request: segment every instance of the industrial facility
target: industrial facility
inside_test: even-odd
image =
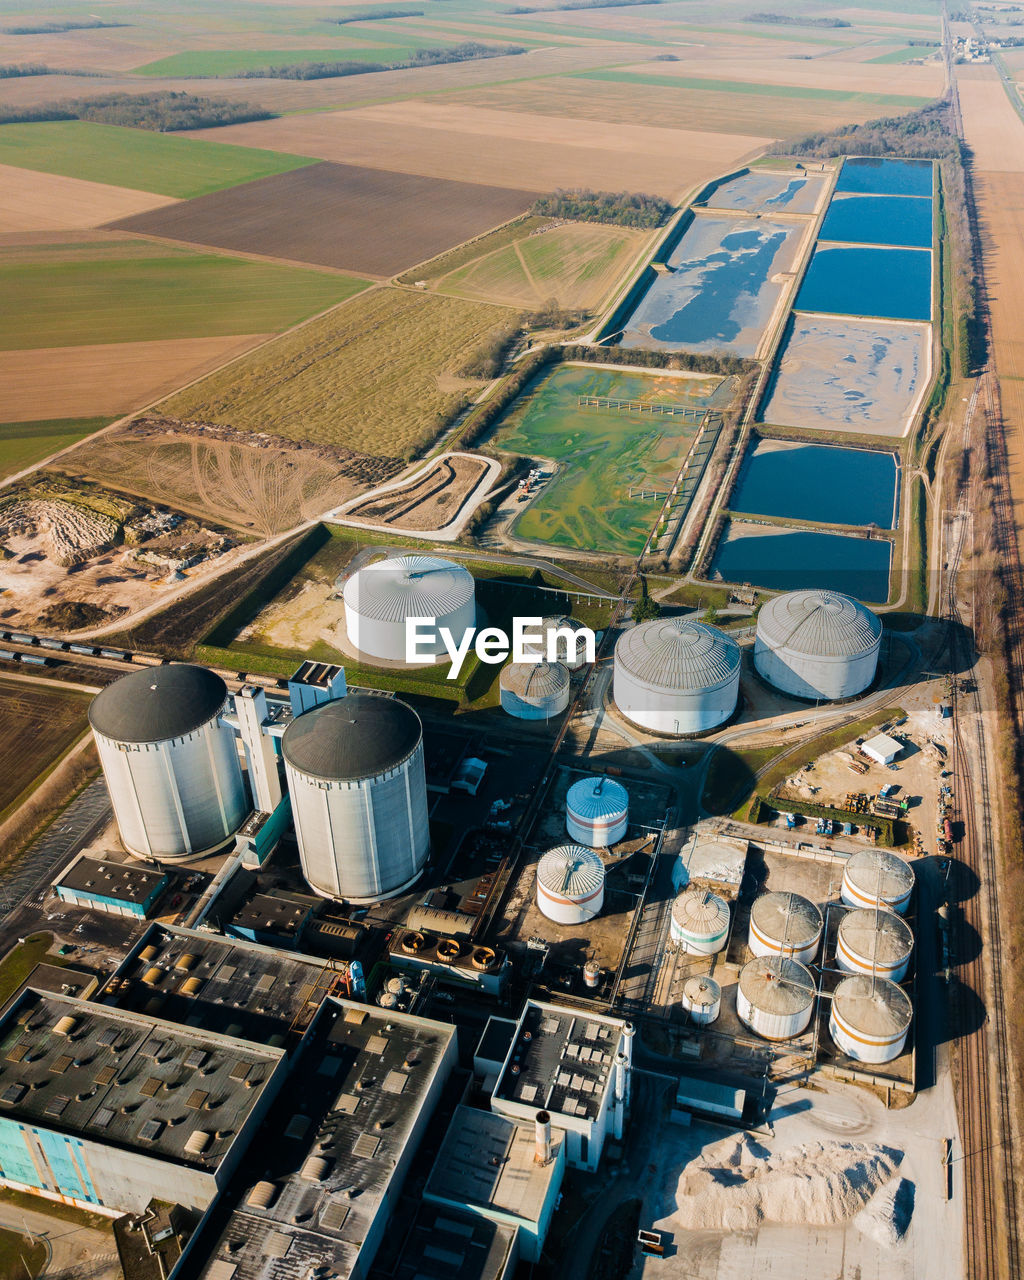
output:
[[[805,966],[786,956],[772,955],[751,960],[740,973],[736,999],[737,1014],[742,1023],[766,1040],[781,1041],[792,1039],[807,1029],[813,1013],[816,991],[815,978]]]
[[[613,695],[616,706],[628,720],[657,734],[673,736],[697,735],[714,729],[732,717],[739,696],[740,648],[732,637],[706,624],[678,618],[648,621],[623,632],[614,649]]]
[[[501,708],[510,715],[521,720],[548,720],[561,714],[568,705],[570,690],[569,668],[559,662],[536,661],[520,663],[510,662],[502,670],[499,678]]]
[[[605,869],[601,856],[594,851],[577,845],[564,845],[548,851],[539,861],[536,874],[537,904],[543,914],[556,923],[572,925],[588,921],[599,913],[604,902]]]
[[[554,660],[564,665],[571,671],[578,671],[586,664],[587,658],[581,633],[584,629],[579,621],[567,615],[544,616],[539,625],[530,628],[530,635],[538,638],[524,640],[524,651],[531,657],[538,660]]]
[[[673,903],[670,921],[670,938],[684,951],[700,955],[714,955],[725,947],[728,937],[730,925],[730,913],[728,904],[717,894],[708,889],[690,888],[680,894]]]
[[[615,780],[602,776],[580,779],[569,788],[566,799],[566,829],[572,841],[593,848],[606,848],[614,845],[624,837],[628,826],[629,798],[627,789]]]
[[[897,1057],[903,1050],[912,1020],[912,1007],[909,997],[895,982],[863,974],[846,978],[839,984],[832,997],[829,1030],[838,1048],[854,1060],[874,1064],[886,1063]]]
[[[815,589],[790,592],[766,601],[758,613],[754,652],[754,668],[772,686],[790,696],[817,701],[833,701],[854,697],[872,685],[876,672],[881,642],[882,625],[876,614],[853,598],[837,592]]]
[[[764,894],[756,900],[751,910],[748,943],[751,952],[756,957],[785,956],[805,965],[817,956],[823,930],[823,917],[818,907],[798,894],[781,891]]]
[[[878,849],[865,849],[851,856],[844,871],[841,889],[842,901],[850,907],[887,908],[899,914],[906,911],[914,886],[915,879],[912,867],[897,855]]]
[[[913,932],[903,918],[891,911],[877,908],[855,908],[845,914],[838,927],[835,956],[839,968],[850,973],[882,977],[898,983],[906,977],[914,944]]]
[[[409,555],[372,562],[357,570],[346,582],[343,589],[346,634],[349,643],[361,656],[405,664],[406,659],[407,619],[431,619],[434,624],[433,637],[426,629],[420,651],[423,663],[430,663],[445,652],[440,630],[447,627],[457,643],[465,632],[476,625],[475,582],[468,570],[452,561],[434,556]]]

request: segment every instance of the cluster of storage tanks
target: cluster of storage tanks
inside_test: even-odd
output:
[[[576,925],[592,920],[601,910],[604,902],[605,864],[598,850],[609,848],[623,839],[628,828],[629,796],[625,787],[613,779],[604,776],[582,778],[569,788],[566,798],[566,830],[572,842],[548,850],[539,861],[536,874],[536,899],[539,910],[557,924]]]
[[[618,709],[633,723],[659,735],[688,736],[709,732],[729,720],[737,708],[742,657],[735,639],[715,627],[685,618],[656,619],[623,632],[615,647],[613,696]],[[764,680],[786,695],[817,701],[834,701],[856,696],[870,686],[875,677],[881,641],[881,622],[872,612],[851,597],[824,590],[802,590],[768,600],[759,612],[753,658],[755,668]]]
[[[830,1033],[839,1050],[857,1061],[881,1064],[902,1054],[913,1016],[910,999],[898,984],[906,977],[913,948],[913,933],[903,918],[915,880],[911,867],[899,857],[881,850],[866,850],[851,857],[844,873],[840,900],[847,909],[838,927],[832,968],[845,974],[831,994]],[[812,966],[818,961],[826,925],[820,908],[805,897],[786,890],[759,895],[751,908],[747,941],[752,958],[740,972],[736,995],[736,1014],[745,1026],[767,1040],[786,1041],[802,1034],[810,1024],[819,990]],[[676,898],[671,913],[670,936],[680,949],[695,955],[712,955],[724,949],[728,940],[730,918],[728,902],[709,889],[690,887]],[[714,1021],[720,1011],[721,989],[713,979],[702,976],[688,979],[682,992],[682,1005],[694,1022],[702,1026]]]

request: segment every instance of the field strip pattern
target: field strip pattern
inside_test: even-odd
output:
[[[88,181],[0,163],[0,234],[54,230],[95,228],[108,221],[141,213],[175,203],[175,197],[162,196],[98,182]]]

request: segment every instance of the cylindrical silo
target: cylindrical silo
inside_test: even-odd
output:
[[[891,1061],[903,1051],[912,1019],[912,1004],[906,993],[895,982],[863,975],[857,975],[842,980],[833,994],[829,1029],[836,1046],[849,1057],[862,1062],[879,1064]]]
[[[417,879],[429,856],[429,833],[422,728],[418,714],[403,701],[381,694],[359,691],[311,709],[294,720],[283,734],[282,747],[303,874],[313,890],[326,897],[357,902],[370,902],[398,895]]]
[[[438,629],[447,627],[457,643],[476,622],[474,577],[461,565],[435,556],[409,555],[370,563],[357,570],[344,585],[345,625],[349,642],[363,655],[400,662],[406,659],[407,618],[431,619],[433,632],[428,627],[422,634],[433,637],[420,645],[418,661],[429,663],[446,651]]]
[[[537,869],[537,903],[543,915],[560,924],[579,924],[594,918],[603,907],[605,872],[603,863],[598,853],[578,845],[564,845],[551,850],[540,859]]]
[[[249,813],[234,732],[219,719],[229,696],[224,680],[213,672],[196,665],[176,663],[150,668],[124,676],[100,692],[91,703],[89,717],[122,842],[134,856],[172,860],[196,857],[217,849],[233,836]]]
[[[828,701],[853,697],[871,685],[876,673],[882,632],[880,619],[870,610],[849,596],[819,588],[791,592],[768,600],[759,610],[754,649],[755,668],[765,680],[785,694],[810,700]]]
[[[873,975],[900,982],[906,975],[913,946],[913,933],[904,919],[889,910],[871,908],[867,909],[853,909],[844,916],[838,928],[836,946],[836,960],[838,967],[846,972]]]
[[[730,915],[728,904],[721,897],[707,889],[691,888],[680,894],[673,903],[670,920],[670,937],[684,951],[697,954],[709,955],[721,951],[725,946],[728,938]]]
[[[615,646],[613,696],[618,709],[632,722],[657,733],[672,735],[696,734],[716,728],[734,713],[738,697],[740,670],[740,651],[735,639],[710,626],[682,618],[653,620],[624,631]]]
[[[543,618],[538,626],[531,627],[523,645],[524,652],[531,657],[541,660],[549,660],[549,650],[553,650],[553,658],[572,671],[582,668],[587,661],[586,647],[582,641],[583,624],[566,615],[551,615]]]
[[[847,862],[842,881],[841,892],[842,901],[850,907],[886,907],[900,914],[905,913],[914,885],[914,873],[910,865],[894,854],[878,849],[867,849],[852,855]]]
[[[823,929],[822,913],[815,904],[795,893],[779,891],[764,894],[754,902],[750,916],[748,942],[751,952],[758,957],[777,955],[787,956],[802,964],[813,960],[819,947]]]
[[[720,1013],[721,1003],[721,987],[713,978],[701,975],[689,978],[684,983],[681,998],[682,1007],[689,1015],[691,1020],[698,1025],[708,1025],[714,1022]]]
[[[775,955],[753,959],[741,971],[737,988],[736,1003],[738,1018],[753,1031],[768,1040],[788,1040],[802,1033],[810,1023],[815,997],[815,983],[810,971],[797,962],[787,957]]]
[[[569,788],[566,799],[566,826],[570,838],[577,843],[594,848],[609,847],[623,838],[627,830],[629,802],[628,792],[623,785],[607,777],[580,779]]]
[[[523,720],[547,720],[562,713],[568,704],[570,688],[569,670],[561,663],[527,662],[508,664],[502,669],[499,682],[501,706],[508,714]]]

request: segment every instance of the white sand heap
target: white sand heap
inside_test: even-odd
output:
[[[915,1200],[915,1188],[913,1183],[899,1176],[880,1188],[854,1220],[854,1224],[867,1236],[884,1247],[891,1248],[901,1243],[910,1224]]]
[[[783,1224],[838,1225],[857,1215],[893,1177],[902,1162],[903,1153],[892,1148],[854,1143],[808,1143],[774,1155],[746,1133],[715,1142],[697,1159],[684,1168],[677,1185],[675,1217],[681,1227],[693,1230],[747,1230],[766,1222]]]

